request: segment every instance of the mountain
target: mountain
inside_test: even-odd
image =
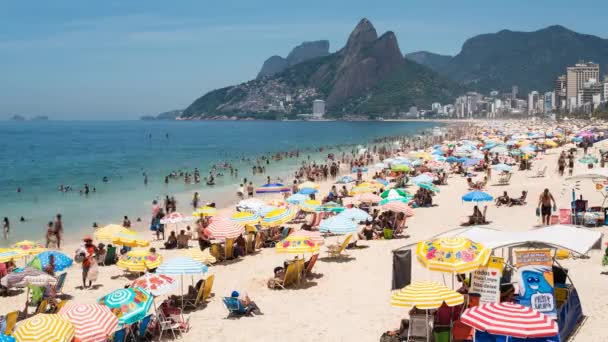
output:
[[[325,40],[318,40],[320,41],[305,42],[295,47],[286,58],[274,55],[265,61],[257,77],[260,78],[271,76],[279,73],[292,66],[315,58],[327,56],[329,53],[329,41]]]
[[[596,36],[578,33],[561,26],[551,26],[540,30],[531,32],[519,32],[507,30],[503,30],[496,33],[479,35],[467,40],[463,45],[460,53],[452,58],[445,65],[437,64],[433,54],[431,58],[419,58],[417,61],[433,69],[439,73],[455,81],[461,82],[479,91],[500,90],[509,90],[514,85],[518,85],[521,93],[536,90],[543,91],[553,89],[553,82],[560,75],[565,74],[566,68],[582,60],[597,62],[602,67],[608,64],[608,40]]]
[[[428,68],[403,57],[393,32],[388,32],[379,37],[371,22],[364,18],[358,24],[349,37],[345,46],[337,52],[296,64],[275,75],[212,91],[195,100],[182,114],[182,118],[192,119],[206,118],[204,119],[235,117],[240,118],[250,117],[267,119],[284,118],[295,118],[296,114],[312,113],[312,102],[316,99],[325,99],[327,116],[332,117],[341,117],[347,115],[388,116],[408,110],[411,105],[428,106],[435,101],[444,102],[452,99],[463,91],[459,85],[440,76]]]
[[[405,58],[426,66],[434,70],[440,69],[446,66],[453,58],[453,56],[444,55],[436,54],[431,52],[425,51],[419,51],[411,53],[405,55]]]
[[[183,110],[171,110],[173,111],[169,111],[161,113],[157,115],[147,115],[140,117],[140,120],[148,121],[157,120],[174,120],[181,116],[183,112]]]

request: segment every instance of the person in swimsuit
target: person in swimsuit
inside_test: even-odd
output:
[[[552,213],[552,209],[556,209],[556,203],[552,195],[547,187],[540,196],[538,206],[540,210],[542,218],[542,225],[550,225],[550,218]],[[552,205],[553,202],[553,207]]]

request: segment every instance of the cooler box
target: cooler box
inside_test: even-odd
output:
[[[557,215],[551,215],[550,218],[550,225],[554,225],[558,224],[560,220],[559,221],[559,216]]]

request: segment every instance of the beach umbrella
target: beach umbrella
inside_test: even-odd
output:
[[[160,221],[161,224],[175,224],[183,222],[189,222],[194,221],[194,217],[192,216],[186,216],[178,212],[173,212],[163,217]]]
[[[322,206],[321,202],[317,200],[313,200],[309,199],[301,203],[299,207],[302,211],[309,212],[316,212]]]
[[[343,184],[352,183],[350,182],[355,182],[356,180],[350,176],[347,175],[340,178],[337,182],[338,183]]]
[[[372,180],[371,183],[378,187],[385,187],[389,185],[389,182],[383,179],[379,178],[376,178]]]
[[[395,198],[411,196],[408,192],[403,189],[391,189],[385,191],[380,194],[380,198],[381,197],[385,199],[388,198]]]
[[[275,210],[279,209],[280,208],[270,205],[265,205],[263,206],[257,210],[257,213],[262,217],[266,216],[269,213]]]
[[[407,172],[411,171],[411,169],[408,165],[402,164],[395,164],[391,166],[391,171],[398,172]]]
[[[466,202],[475,202],[492,201],[493,197],[487,193],[480,191],[476,190],[468,193],[462,196],[462,200]]]
[[[494,147],[489,150],[491,154],[492,153],[495,154],[499,154],[503,155],[508,153],[508,149],[507,147],[503,145],[499,145]]]
[[[369,183],[363,184],[363,183],[359,185],[354,187],[350,190],[350,194],[353,195],[362,194],[371,193],[377,190],[377,189],[370,184]]]
[[[387,165],[383,163],[378,163],[374,164],[374,167],[377,168],[382,169],[387,168]]]
[[[22,255],[18,252],[15,250],[11,250],[9,249],[0,253],[0,263],[4,263],[8,262],[12,260],[15,260],[21,257]]]
[[[368,169],[364,167],[355,167],[351,169],[352,173],[363,172],[363,173],[368,171]]]
[[[198,208],[194,211],[192,215],[196,217],[209,217],[213,216],[217,214],[217,209],[214,207],[207,206],[203,206],[203,207]]]
[[[287,202],[291,204],[299,204],[308,199],[309,199],[309,196],[303,194],[297,193],[290,196],[286,199]]]
[[[430,183],[421,183],[417,184],[418,187],[424,189],[437,193],[441,192],[440,191],[440,189],[434,185]]]
[[[20,342],[38,342],[42,341],[49,342],[70,342],[74,338],[75,332],[75,328],[67,319],[60,315],[56,314],[38,314],[21,322],[20,323],[13,334],[16,340]]]
[[[108,340],[108,336],[110,336],[118,325],[118,319],[107,306],[96,304],[73,304],[69,303],[60,310],[59,314],[72,324],[75,330],[74,336],[78,341],[95,342],[103,342]]]
[[[73,263],[72,259],[63,253],[56,251],[44,251],[35,256],[33,260],[29,264],[29,266],[40,270],[44,270],[49,263],[50,256],[54,256],[54,271],[58,272],[70,267]]]
[[[8,335],[0,334],[0,342],[16,342],[16,339],[12,336]]]
[[[464,160],[460,158],[453,156],[451,156],[446,158],[446,162],[451,163],[462,163]]]
[[[299,236],[289,235],[284,239],[276,244],[275,251],[278,253],[303,254],[306,253],[319,253],[319,245],[314,242],[311,238],[303,236]]]
[[[463,304],[464,302],[464,295],[449,289],[445,286],[435,282],[425,281],[418,281],[420,282],[415,282],[397,291],[394,291],[391,297],[391,306],[410,308],[415,307],[422,310],[437,309],[445,303],[446,305],[451,307]]]
[[[214,256],[210,254],[210,249],[208,248],[202,251],[198,248],[192,248],[190,249],[186,249],[182,250],[180,254],[184,256],[189,257],[203,264],[208,265],[213,264],[217,262],[217,260]]]
[[[288,205],[288,203],[282,200],[276,199],[266,202],[268,204],[275,207],[287,207]]]
[[[180,275],[190,275],[203,274],[208,272],[208,267],[204,264],[193,259],[193,258],[184,256],[180,256],[172,259],[166,262],[159,266],[156,272],[157,274]]]
[[[259,187],[255,190],[256,194],[282,193],[289,192],[291,192],[290,188],[280,183],[273,183],[269,184],[266,184]]]
[[[143,236],[139,234],[134,231],[128,230],[129,231],[116,233],[111,240],[113,244],[122,246],[135,247],[146,247],[150,245],[149,241],[143,238]]]
[[[372,203],[372,204],[380,202],[383,199],[379,196],[371,193],[366,193],[356,197],[357,200],[363,203]]]
[[[311,231],[300,229],[301,230],[297,230],[290,234],[290,236],[300,237],[304,237],[309,239],[313,241],[316,245],[320,245],[318,246],[324,245],[324,239],[320,232],[318,231]]]
[[[138,287],[143,289],[147,291],[154,296],[158,296],[168,294],[172,292],[176,289],[178,284],[176,280],[170,276],[163,274],[147,273],[133,281],[130,287]]]
[[[304,195],[309,195],[314,194],[318,192],[318,190],[314,188],[301,188],[297,193],[297,194]]]
[[[206,230],[213,238],[222,240],[225,239],[231,239],[236,238],[243,234],[245,230],[244,226],[236,223],[227,218],[221,217],[216,216],[211,219],[209,224]]]
[[[116,264],[118,268],[128,271],[133,272],[146,272],[147,270],[154,269],[160,266],[163,260],[162,256],[157,254],[153,254],[147,250],[133,250],[128,252],[125,256],[121,256],[119,260]]]
[[[230,220],[239,225],[254,225],[259,223],[260,219],[260,215],[256,213],[246,212],[248,211],[243,211],[241,212],[237,212],[233,214],[230,216]]]
[[[509,165],[502,163],[498,164],[497,164],[492,167],[494,169],[501,172],[510,172],[512,171],[512,167]]]
[[[116,234],[121,233],[128,234],[132,232],[131,230],[120,225],[112,224],[99,228],[97,228],[94,233],[95,240],[113,241],[112,240]]]
[[[149,292],[137,287],[131,287],[118,289],[102,297],[98,301],[99,304],[107,306],[118,319],[119,324],[132,324],[139,321],[144,318],[153,302],[153,297]]]
[[[323,204],[316,210],[319,212],[328,212],[339,213],[345,210],[345,208],[338,203],[334,202],[327,202]]]
[[[414,215],[414,213],[412,209],[405,203],[398,201],[392,201],[382,205],[382,209],[387,211],[391,211],[397,213],[403,213],[408,217],[410,217]]]
[[[416,255],[419,260],[427,269],[455,274],[456,273],[465,273],[476,269],[486,264],[492,251],[481,244],[462,237],[456,237],[454,238],[439,238],[434,240],[422,241],[417,244]]]
[[[266,203],[260,199],[256,198],[250,198],[242,200],[237,204],[237,207],[243,210],[256,211],[258,211],[262,206],[266,205]]]
[[[34,286],[39,286],[44,287],[48,285],[54,285],[58,282],[56,278],[40,270],[35,269],[30,267],[26,267],[18,272],[16,271],[12,272],[5,276],[0,280],[0,284],[5,287],[9,288],[16,287],[25,287],[29,285]]]
[[[410,179],[410,182],[417,185],[417,184],[424,183],[432,183],[434,179],[434,177],[430,176],[427,174],[421,174],[417,176]]]
[[[463,165],[468,166],[473,166],[478,164],[481,160],[482,159],[474,158],[466,158],[466,159],[463,163]]]
[[[585,171],[574,176],[569,177],[565,179],[569,181],[572,180],[578,180],[587,179],[594,180],[592,179],[604,180],[608,180],[608,168],[595,168],[593,169],[585,170]]]
[[[42,252],[46,250],[46,248],[41,244],[33,241],[27,240],[23,240],[12,245],[12,248],[16,250],[23,255],[35,255]]]
[[[317,189],[321,186],[318,184],[310,181],[306,181],[298,185],[298,189],[309,188]]]
[[[558,146],[558,145],[555,141],[551,140],[545,140],[543,144],[548,147],[554,148]]]
[[[319,231],[342,235],[357,232],[357,224],[352,220],[338,215],[327,219],[322,220],[319,226]]]
[[[461,314],[461,322],[481,331],[485,331],[491,334],[516,337],[524,339],[529,338],[538,338],[554,336],[558,335],[559,331],[557,322],[552,318],[532,308],[518,304],[505,302],[501,303],[494,303],[484,304],[467,309]]]
[[[281,208],[274,210],[269,213],[262,219],[261,224],[267,227],[276,227],[288,222],[292,220],[296,216],[297,212],[292,208]]]
[[[391,202],[396,202],[409,203],[409,201],[414,197],[410,195],[409,195],[405,197],[391,197],[383,199],[377,204],[381,206],[382,206]]]
[[[350,208],[345,210],[340,214],[337,216],[349,219],[355,222],[370,221],[371,221],[372,217],[366,212],[358,208]]]
[[[598,162],[598,160],[597,158],[590,155],[585,155],[579,159],[577,161],[583,164],[594,164]]]

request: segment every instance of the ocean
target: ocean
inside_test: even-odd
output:
[[[410,135],[440,125],[433,122],[298,122],[250,121],[200,121],[190,122],[168,121],[39,121],[35,122],[0,122],[0,218],[8,217],[12,225],[9,240],[0,240],[0,247],[25,239],[43,241],[47,223],[58,213],[62,213],[67,240],[74,240],[92,232],[93,221],[101,225],[121,222],[124,215],[128,215],[133,222],[139,216],[147,222],[152,199],[162,199],[166,195],[179,194],[178,201],[190,199],[194,191],[199,191],[201,202],[210,201],[225,203],[234,201],[236,188],[243,177],[253,180],[256,185],[265,183],[266,175],[252,176],[251,163],[242,160],[278,151],[301,150],[300,159],[290,158],[268,165],[269,174],[287,179],[297,165],[307,158],[319,159],[331,152],[338,153],[339,148],[350,152],[353,145],[365,144],[376,138],[400,135]],[[163,178],[173,170],[184,169],[190,172],[197,166],[203,178],[207,175],[212,165],[229,162],[239,169],[238,178],[230,176],[229,170],[223,170],[224,176],[217,178],[215,186],[211,187],[202,184],[185,184],[183,179],[170,181],[167,186]],[[97,191],[86,196],[79,193],[85,183]],[[318,153],[318,147],[342,145],[342,147]],[[58,190],[61,185],[70,186],[73,191],[63,192]],[[144,185],[144,171],[148,176],[148,184]],[[18,222],[22,215],[26,222]]]

